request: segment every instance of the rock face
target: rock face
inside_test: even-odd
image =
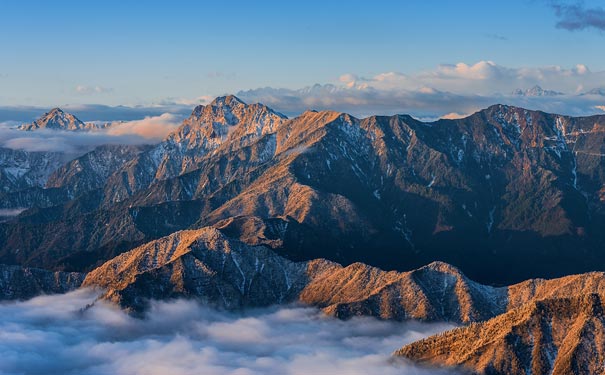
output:
[[[21,300],[31,298],[41,294],[49,294],[64,293],[76,289],[82,284],[85,275],[80,273],[75,273],[53,272],[40,269],[30,268],[23,268],[18,266],[0,265],[0,300]]]
[[[581,294],[568,298],[558,298],[542,300],[530,303],[483,323],[473,324],[467,327],[460,328],[407,345],[394,353],[422,363],[436,365],[457,366],[479,374],[551,374],[555,375],[574,374],[583,374],[590,375],[603,373],[603,364],[605,360],[605,320],[603,299],[602,294]]]
[[[439,259],[462,268],[470,278],[485,283],[505,285],[533,277],[553,277],[605,267],[605,258],[601,256],[605,235],[601,229],[605,223],[605,168],[602,147],[605,142],[605,116],[574,118],[497,105],[462,119],[424,123],[407,116],[373,116],[360,120],[344,113],[308,111],[290,120],[262,105],[249,105],[232,96],[218,98],[210,105],[197,107],[183,126],[158,145],[124,163],[92,197],[79,198],[43,212],[44,221],[28,216],[0,225],[0,257],[1,261],[56,269],[89,270],[125,250],[179,230],[213,226],[224,229],[250,244],[264,243],[295,262],[323,257],[344,264],[361,262],[385,269],[410,270]]]

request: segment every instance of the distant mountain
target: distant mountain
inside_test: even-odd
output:
[[[601,96],[605,96],[605,88],[595,88],[582,94],[583,95],[592,95]]]
[[[158,145],[135,155],[107,178],[102,187],[61,206],[23,213],[18,219],[0,225],[0,261],[55,269],[88,270],[124,251],[179,230],[213,226],[250,244],[266,244],[295,262],[323,258],[347,265],[358,261],[385,269],[410,270],[439,259],[455,265],[477,281],[502,285],[538,276],[553,277],[605,267],[602,251],[605,235],[601,229],[605,222],[605,171],[603,161],[605,137],[605,116],[574,118],[500,105],[493,106],[462,119],[425,123],[404,115],[357,118],[344,113],[308,111],[291,120],[260,104],[249,105],[230,95],[196,108],[182,126]],[[22,249],[18,255],[12,252],[13,247]]]
[[[536,85],[531,88],[523,90],[524,89],[517,89],[512,92],[512,95],[519,96],[534,97],[551,96],[555,96],[564,95],[563,93],[551,90],[543,90],[540,86]]]
[[[564,375],[568,374],[589,375],[602,373],[605,359],[605,322],[603,294],[589,294],[549,299],[529,303],[491,320],[450,331],[407,345],[395,353],[421,363],[439,366],[452,366],[480,374],[524,374],[543,374]]]
[[[18,127],[21,130],[31,131],[40,129],[59,130],[67,130],[72,131],[85,130],[90,128],[90,125],[86,124],[73,115],[65,112],[59,108],[55,108],[40,117],[40,118],[29,124],[24,124]]]

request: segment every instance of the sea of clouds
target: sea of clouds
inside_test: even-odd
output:
[[[390,356],[392,352],[405,344],[453,327],[446,324],[401,323],[381,321],[371,318],[355,318],[346,322],[325,316],[315,308],[295,306],[260,309],[238,314],[213,310],[191,301],[154,302],[144,319],[133,318],[109,303],[97,302],[90,308],[82,308],[94,301],[96,295],[89,290],[79,290],[65,295],[43,296],[23,302],[6,302],[0,304],[0,374],[118,374],[122,375],[243,374],[445,374],[445,370],[421,368]]]

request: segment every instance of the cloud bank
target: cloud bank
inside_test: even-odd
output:
[[[115,122],[106,128],[92,131],[83,131],[79,132],[50,130],[43,129],[34,131],[22,131],[15,128],[15,122],[0,123],[0,147],[30,151],[40,151],[63,152],[69,154],[85,153],[100,145],[109,144],[150,144],[157,143],[179,126],[182,121],[183,116],[167,113],[156,116],[151,116],[139,120]]]
[[[578,116],[600,113],[595,107],[605,104],[605,97],[599,89],[605,87],[605,71],[593,71],[581,64],[568,68],[557,66],[509,68],[490,61],[480,61],[473,64],[460,63],[439,65],[435,69],[411,74],[388,72],[369,77],[362,77],[352,74],[342,75],[336,84],[320,84],[300,89],[264,88],[242,91],[236,94],[248,102],[261,102],[289,115],[295,115],[307,109],[329,109],[346,112],[362,117],[374,114],[385,114],[406,113],[422,119],[434,119],[449,114],[467,115],[494,104],[506,104],[557,113]],[[519,88],[522,92],[537,85],[552,91],[563,92],[562,96],[532,96],[513,94]]]
[[[452,327],[442,324],[400,323],[386,322],[368,318],[358,318],[345,322],[324,316],[316,308],[286,307],[250,311],[244,314],[235,314],[211,310],[191,301],[155,302],[145,320],[132,318],[111,305],[97,302],[91,309],[79,310],[95,299],[95,295],[86,289],[63,295],[37,297],[25,302],[0,304],[0,374],[129,374],[172,374],[222,374],[349,374],[445,374],[445,372],[418,368],[404,362],[391,360],[390,353],[404,344]]]

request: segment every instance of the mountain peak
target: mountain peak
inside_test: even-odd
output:
[[[59,114],[63,114],[65,113],[61,108],[57,107],[56,107],[52,109],[46,114],[58,115]]]
[[[24,124],[19,127],[20,130],[30,131],[40,129],[65,130],[75,131],[87,129],[87,125],[72,114],[64,112],[61,108],[55,107],[32,123],[28,124]]]
[[[214,99],[211,103],[212,106],[228,106],[247,105],[247,104],[236,96],[234,95],[227,95],[223,96],[220,96]]]
[[[554,96],[563,95],[563,93],[552,90],[546,90],[542,88],[542,87],[538,85],[534,85],[534,86],[530,88],[525,90],[519,89],[514,90],[512,94],[518,96],[535,97],[550,96]]]

